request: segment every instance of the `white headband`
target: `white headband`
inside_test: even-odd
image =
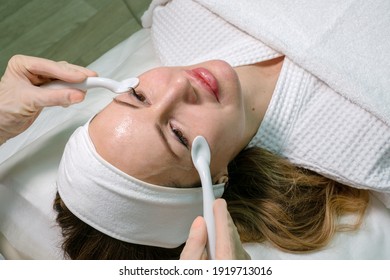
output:
[[[78,128],[70,138],[66,146],[59,168],[57,183],[60,196],[71,212],[84,222],[96,229],[116,239],[131,243],[168,248],[174,248],[185,242],[188,237],[189,229],[193,221],[197,216],[202,215],[202,188],[171,188],[150,184],[139,180],[121,171],[103,159],[96,151],[88,132],[89,121],[83,126]],[[214,185],[214,192],[216,197],[221,197],[224,189],[224,184]]]

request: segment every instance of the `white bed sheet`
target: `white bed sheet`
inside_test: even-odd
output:
[[[0,243],[0,252],[5,258],[42,259],[62,259],[62,253],[59,247],[60,233],[54,222],[55,213],[52,209],[52,202],[56,191],[54,184],[57,168],[65,143],[73,130],[97,112],[111,100],[113,94],[104,89],[96,89],[89,92],[86,101],[81,104],[67,108],[51,108],[43,112],[31,129],[0,147],[0,232],[3,237]],[[265,244],[246,244],[245,247],[254,259],[390,259],[390,239],[386,236],[390,228],[390,210],[385,208],[383,204],[373,197],[372,202],[367,212],[362,229],[355,232],[339,233],[327,248],[317,252],[306,254],[290,254],[282,252]],[[143,29],[112,49],[89,66],[102,76],[121,80],[141,73],[160,64],[154,53],[148,29]]]

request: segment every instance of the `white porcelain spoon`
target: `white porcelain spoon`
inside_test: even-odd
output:
[[[206,222],[208,238],[207,248],[208,254],[210,259],[215,259],[215,247],[216,243],[215,228],[215,221],[213,211],[213,203],[215,199],[213,190],[211,177],[210,170],[210,149],[208,144],[206,140],[203,136],[197,136],[194,140],[192,144],[191,155],[194,165],[198,172],[200,176],[202,186],[203,200],[203,215]]]
[[[108,78],[98,77],[88,77],[84,82],[80,83],[70,83],[62,81],[55,81],[42,85],[41,87],[53,89],[74,88],[79,89],[85,91],[92,88],[101,87],[105,88],[113,92],[118,94],[128,92],[130,88],[134,88],[139,84],[139,79],[134,77],[119,82]]]

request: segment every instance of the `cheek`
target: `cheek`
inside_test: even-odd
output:
[[[227,165],[234,156],[236,152],[240,145],[245,133],[244,126],[244,122],[240,116],[236,116],[235,118],[224,118],[221,122],[221,119],[214,120],[214,124],[209,118],[207,129],[203,130],[204,135],[209,143],[212,155],[212,162],[215,168]]]
[[[197,127],[196,128],[196,132],[202,134],[206,137],[207,135],[207,140],[217,143],[219,142],[230,141],[239,138],[243,135],[244,126],[245,122],[243,116],[239,111],[235,110],[220,110],[222,111],[217,111],[210,114],[205,113],[194,116],[195,120],[193,126]]]
[[[173,72],[171,68],[163,67],[159,68],[156,68],[146,72],[139,76],[139,81],[140,79],[139,85],[137,88],[143,90],[141,91],[149,92],[150,95],[152,91],[153,91],[157,90],[161,88],[161,85],[167,85],[170,81]]]
[[[133,121],[132,118],[127,117],[122,119],[113,126],[113,130],[112,132],[115,138],[119,139],[117,140],[122,140],[127,138],[127,136],[133,125]]]

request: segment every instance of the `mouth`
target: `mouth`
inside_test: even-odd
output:
[[[206,69],[204,68],[196,68],[194,69],[185,71],[189,74],[189,75],[195,79],[206,91],[213,95],[218,102],[219,102],[219,94],[218,83],[216,79],[212,73]]]

